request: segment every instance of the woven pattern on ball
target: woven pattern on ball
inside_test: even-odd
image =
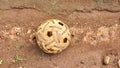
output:
[[[51,19],[44,22],[44,23],[40,25],[37,31],[37,42],[41,49],[45,51],[43,52],[50,53],[58,53],[65,49],[69,44],[70,38],[70,33],[67,25],[62,22],[62,21],[55,19]]]

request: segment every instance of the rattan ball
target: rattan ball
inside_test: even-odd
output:
[[[38,27],[36,35],[36,39],[39,47],[45,52],[47,53],[51,53],[56,54],[54,53],[59,53],[68,47],[70,42],[71,36],[70,38],[71,35],[69,31],[69,29],[67,25],[60,20],[56,19],[51,19],[49,20],[48,20],[44,22]]]

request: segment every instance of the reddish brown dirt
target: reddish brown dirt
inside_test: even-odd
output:
[[[120,58],[120,12],[116,12],[102,11],[93,10],[90,12],[86,12],[74,11],[71,13],[67,14],[57,13],[52,14],[34,9],[26,8],[22,9],[13,9],[1,10],[0,13],[0,57],[3,61],[3,62],[0,66],[0,68],[20,68],[20,66],[24,66],[27,68],[119,68],[117,63]],[[61,20],[68,25],[72,34],[72,39],[69,47],[59,54],[51,55],[45,53],[37,46],[35,38],[35,33],[38,26],[44,21],[48,19],[53,19],[51,18],[59,19]],[[103,57],[107,55],[111,57],[110,61],[108,65],[104,65],[103,62]],[[16,55],[17,55],[21,56],[23,60],[22,61],[14,63],[10,61],[13,60]]]

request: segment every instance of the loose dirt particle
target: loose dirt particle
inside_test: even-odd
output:
[[[110,57],[109,56],[105,56],[103,61],[105,65],[108,65],[110,60]]]
[[[23,28],[19,27],[13,27],[10,31],[11,34],[13,35],[17,33],[21,33],[23,30]]]
[[[30,34],[32,31],[30,28],[27,32],[27,34]]]
[[[5,36],[0,36],[0,39],[3,39],[4,37]]]
[[[21,34],[18,32],[15,34],[18,36]]]
[[[118,64],[119,68],[120,68],[120,61],[119,59]]]

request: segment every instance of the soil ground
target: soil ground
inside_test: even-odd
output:
[[[40,3],[37,8],[32,8],[36,6],[34,6],[31,4],[29,4],[33,2],[27,2],[27,0],[26,0],[27,4],[28,5],[22,5],[23,2],[15,1],[16,4],[9,5],[5,4],[9,2],[4,2],[1,0],[0,5],[3,4],[0,8],[0,59],[4,61],[2,62],[4,63],[0,64],[0,68],[20,68],[20,66],[22,66],[28,68],[119,68],[118,61],[119,59],[120,61],[120,9],[119,4],[120,2],[115,2],[112,4],[119,7],[115,8],[112,8],[108,7],[102,5],[97,3],[101,8],[100,10],[94,9],[95,7],[94,3],[90,3],[88,2],[92,0],[86,0],[86,2],[85,2],[81,0],[83,6],[90,6],[89,8],[85,9],[78,8],[79,6],[78,7],[79,4],[73,0],[68,1],[64,2],[57,0],[50,1],[50,2],[47,0]],[[70,43],[70,46],[62,52],[61,53],[52,55],[44,53],[38,46],[35,39],[35,34],[36,30],[40,24],[44,21],[48,19],[53,19],[53,18],[62,20],[62,21],[68,25],[70,30],[72,34],[72,39]],[[108,65],[103,64],[103,60],[105,56],[109,56],[110,60]],[[16,62],[12,62],[10,61],[14,60],[16,55],[20,56],[23,60]],[[47,9],[49,8],[50,4],[49,3],[55,4],[57,3],[58,5],[54,5],[58,7],[50,7],[51,8],[53,9]],[[11,4],[15,0],[10,0],[9,3]],[[72,7],[68,6],[72,4],[73,3]],[[48,3],[45,7],[44,5],[47,3]],[[95,0],[98,1],[100,0]],[[28,6],[31,5],[33,6]],[[63,8],[60,7],[62,6]]]

